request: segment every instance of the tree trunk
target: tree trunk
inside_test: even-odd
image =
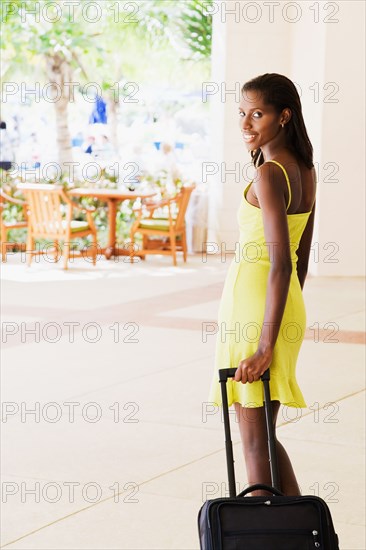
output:
[[[56,125],[58,156],[58,160],[62,173],[66,174],[70,174],[70,167],[65,164],[73,161],[73,159],[68,118],[68,106],[70,98],[70,89],[64,84],[71,81],[71,67],[68,61],[57,53],[56,55],[46,57],[46,67],[48,79],[53,86],[55,97],[57,97],[57,101],[54,101],[56,118]]]

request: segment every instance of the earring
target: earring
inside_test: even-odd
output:
[[[284,127],[284,123],[282,123],[281,125],[282,129]]]

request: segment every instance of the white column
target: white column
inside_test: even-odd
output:
[[[234,249],[238,236],[238,229],[236,214],[246,182],[249,182],[251,160],[243,142],[239,128],[238,105],[240,101],[240,88],[247,80],[266,72],[277,72],[285,74],[289,72],[291,57],[289,46],[291,29],[288,23],[282,19],[275,23],[270,23],[270,6],[265,6],[266,2],[239,2],[215,2],[216,12],[213,19],[212,86],[217,91],[209,96],[211,111],[212,160],[217,170],[216,174],[209,178],[210,200],[208,241],[214,241],[220,244],[224,242],[227,249]]]
[[[322,125],[318,195],[319,209],[317,217],[317,236],[319,244],[319,257],[314,270],[316,275],[361,276],[365,274],[365,85],[365,3],[357,1],[339,2],[338,23],[328,24],[326,28],[324,74],[323,80],[319,82],[320,101],[322,106]]]
[[[227,248],[233,248],[238,238],[236,213],[245,183],[245,165],[251,161],[239,133],[237,110],[239,98],[227,93],[251,78],[266,72],[283,73],[297,83],[301,96],[305,122],[313,145],[318,177],[317,206],[313,244],[309,270],[312,275],[364,275],[365,226],[364,222],[365,194],[364,153],[365,149],[364,130],[364,36],[365,4],[359,1],[317,2],[229,2],[214,3],[216,11],[214,16],[212,81],[211,112],[212,161],[217,173],[210,177],[209,241],[225,242]],[[239,161],[240,168],[237,174],[226,174],[225,170],[233,170]]]

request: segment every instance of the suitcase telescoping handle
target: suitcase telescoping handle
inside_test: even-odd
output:
[[[231,368],[229,369],[219,369],[219,380],[221,387],[222,403],[224,424],[226,456],[229,487],[229,493],[230,497],[236,497],[236,486],[234,464],[233,449],[232,445],[230,424],[228,407],[227,386],[227,379],[235,376],[236,368]]]
[[[225,444],[230,497],[236,497],[236,487],[234,465],[234,460],[229,415],[228,407],[227,388],[227,379],[235,377],[236,368],[231,368],[227,369],[219,369],[219,380],[221,387],[223,413],[225,436]],[[272,409],[271,404],[270,389],[269,385],[270,375],[269,369],[267,369],[261,378],[264,386],[264,401],[268,439],[268,443],[270,467],[272,485],[276,490],[280,490],[277,459]]]
[[[264,402],[266,421],[268,441],[269,457],[271,475],[271,479],[272,485],[275,489],[280,490],[280,486],[278,470],[277,454],[276,449],[275,434],[275,430],[273,420],[273,414],[271,402],[270,389],[269,383],[270,379],[270,370],[269,367],[261,377],[264,387]]]

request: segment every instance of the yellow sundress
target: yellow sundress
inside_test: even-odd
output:
[[[235,254],[227,274],[220,303],[218,315],[218,331],[216,339],[215,367],[208,398],[209,402],[216,405],[221,405],[221,391],[218,379],[218,368],[237,368],[240,361],[254,354],[257,349],[264,318],[268,274],[270,267],[270,254],[274,253],[275,247],[268,248],[265,240],[263,222],[261,209],[249,203],[245,197],[252,181],[245,188],[237,214],[240,232]],[[297,359],[306,329],[306,315],[303,296],[296,269],[297,259],[296,251],[311,212],[287,215],[290,241],[291,257],[293,266],[287,300],[270,367],[271,377],[270,383],[271,399],[279,401],[286,406],[303,408],[307,406],[297,382],[295,373]],[[247,407],[263,407],[263,385],[261,381],[245,384],[229,379],[227,383],[228,399],[229,406],[236,402]],[[283,170],[289,190],[289,199],[286,212],[291,202],[291,189],[288,175],[284,167],[276,161],[271,160]]]

